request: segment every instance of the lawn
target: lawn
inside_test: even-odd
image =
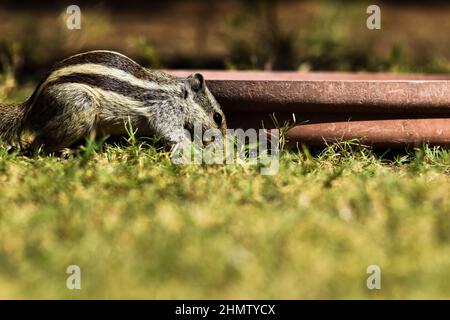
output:
[[[450,298],[450,153],[445,150],[425,147],[400,156],[383,156],[353,142],[336,144],[313,156],[306,150],[281,152],[279,172],[272,176],[263,176],[257,167],[236,165],[219,166],[173,165],[168,155],[138,141],[122,146],[88,144],[68,158],[40,155],[31,158],[0,148],[0,298],[203,298],[207,299],[280,298]],[[367,266],[377,264],[382,271],[381,290],[368,290],[366,284]],[[74,264],[81,268],[81,290],[68,290],[66,268]]]
[[[354,141],[332,145],[318,153],[311,153],[306,149],[281,151],[277,175],[261,176],[259,167],[248,165],[174,165],[167,152],[161,152],[147,142],[131,140],[120,146],[88,142],[69,157],[39,155],[31,157],[0,147],[0,298],[202,298],[206,299],[313,298],[450,298],[450,152],[444,149],[425,147],[396,155],[376,153]],[[366,285],[367,269],[371,264],[381,267],[381,290],[369,290]],[[71,264],[81,268],[81,290],[68,290],[66,269]],[[14,92],[11,100],[20,100],[29,95],[33,85]]]

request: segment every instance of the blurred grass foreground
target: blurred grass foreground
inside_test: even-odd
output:
[[[0,150],[0,298],[103,298],[202,299],[391,298],[448,298],[450,294],[450,191],[450,153],[445,150],[424,147],[404,156],[386,159],[355,143],[343,143],[332,146],[313,158],[306,150],[299,152],[283,151],[280,158],[280,170],[275,176],[261,176],[257,167],[233,165],[223,166],[175,166],[171,162],[167,153],[157,153],[154,148],[137,143],[124,147],[105,145],[101,150],[92,145],[80,149],[78,156],[65,159],[48,156],[29,158]],[[81,267],[81,290],[68,290],[66,269],[70,264]],[[366,285],[370,264],[381,267],[381,290],[369,290]]]
[[[447,149],[425,147],[386,158],[353,141],[335,144],[312,156],[306,147],[298,151],[281,150],[279,173],[263,177],[257,167],[236,165],[218,166],[173,165],[168,155],[143,142],[131,140],[129,144],[120,147],[109,144],[99,145],[91,141],[67,158],[41,155],[29,158],[4,147],[0,148],[0,298],[185,298],[189,299],[404,298],[450,298],[450,154]],[[147,66],[175,68],[285,69],[414,72],[449,72],[450,23],[448,6],[399,4],[391,0],[382,7],[382,30],[370,31],[365,28],[367,1],[232,1],[228,2],[168,1],[150,8],[133,0],[90,3],[79,1],[83,14],[83,28],[73,33],[65,29],[59,2],[40,7],[31,1],[5,1],[0,4],[0,60],[2,64],[1,100],[21,100],[30,94],[39,78],[55,60],[76,52],[92,49],[114,49],[125,53]],[[71,264],[81,268],[81,290],[68,290],[66,269]],[[369,290],[366,284],[369,265],[379,265],[382,277],[380,290]]]

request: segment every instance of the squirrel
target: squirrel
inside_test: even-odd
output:
[[[178,78],[162,72],[145,68],[126,56],[117,52],[102,50],[97,50],[74,55],[55,64],[51,70],[40,82],[30,98],[24,102],[15,104],[0,104],[0,139],[10,144],[19,141],[24,131],[34,134],[34,139],[28,147],[32,150],[42,149],[47,153],[60,151],[93,133],[104,135],[127,135],[125,123],[129,123],[139,136],[158,135],[164,144],[172,146],[185,141],[186,137],[184,130],[192,130],[195,123],[201,123],[202,130],[219,129],[223,134],[226,130],[226,121],[222,109],[207,87],[203,75],[196,73],[184,78]]]

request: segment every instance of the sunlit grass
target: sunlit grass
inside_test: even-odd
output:
[[[333,145],[314,157],[305,148],[302,152],[286,151],[281,152],[279,173],[273,176],[261,176],[257,167],[173,165],[168,154],[134,141],[129,146],[98,145],[89,143],[67,159],[43,155],[30,158],[0,149],[0,289],[2,298],[335,298],[442,298],[450,296],[450,244],[450,186],[449,182],[450,154],[445,150],[425,147],[401,156],[385,159],[354,142]],[[366,267],[372,264],[380,265],[382,272],[382,290],[369,291],[366,287]],[[66,288],[66,267],[72,264],[80,265],[82,273],[82,289],[71,291]]]

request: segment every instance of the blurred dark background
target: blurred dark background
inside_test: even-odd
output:
[[[57,60],[79,52],[94,49],[108,49],[120,51],[149,67],[165,68],[304,70],[441,73],[450,72],[450,1],[290,1],[286,0],[238,1],[165,0],[161,2],[129,0],[105,1],[24,1],[2,0],[0,6],[0,60],[3,79],[9,74],[22,79],[39,77]],[[382,30],[367,30],[366,25],[366,9],[371,3],[381,6]],[[68,30],[66,26],[66,7],[71,4],[77,4],[81,9],[81,30]]]

